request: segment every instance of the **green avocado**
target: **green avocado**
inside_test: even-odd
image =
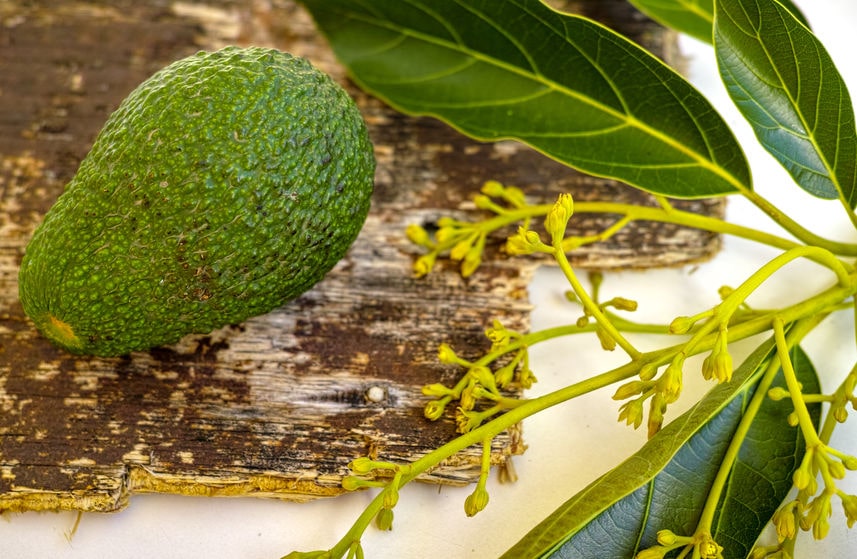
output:
[[[375,162],[367,130],[355,103],[341,87],[305,60],[272,49],[228,47],[215,52],[201,52],[167,66],[137,87],[108,119],[77,172],[35,232],[26,249],[19,273],[19,292],[24,311],[48,339],[73,353],[113,356],[175,342],[188,333],[202,333],[270,311],[310,289],[344,256],[365,222],[373,189]]]

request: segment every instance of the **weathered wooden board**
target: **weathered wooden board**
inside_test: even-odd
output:
[[[621,185],[582,176],[514,143],[487,145],[471,142],[437,121],[402,116],[352,88],[370,126],[379,164],[373,209],[363,232],[347,258],[315,289],[275,312],[167,347],[114,359],[80,358],[57,350],[35,333],[17,300],[17,271],[27,240],[78,165],[108,114],[134,86],[165,64],[198,50],[232,43],[269,45],[306,56],[344,83],[348,82],[305,12],[289,0],[261,3],[227,2],[26,2],[14,0],[0,4],[0,511],[68,509],[108,511],[123,507],[132,493],[153,491],[205,495],[252,495],[300,500],[341,493],[339,483],[349,460],[367,453],[391,461],[409,461],[455,436],[452,415],[432,424],[422,418],[422,384],[453,381],[460,371],[436,363],[436,347],[444,341],[474,356],[489,346],[481,331],[495,317],[514,330],[527,330],[529,307],[526,288],[538,260],[507,260],[497,249],[500,239],[490,248],[494,256],[470,279],[462,280],[451,265],[419,281],[411,276],[411,266],[417,250],[404,239],[403,230],[411,221],[430,225],[438,216],[471,209],[467,200],[487,178],[524,187],[535,198],[551,199],[560,191],[572,191],[577,199],[636,199],[641,195]],[[707,258],[718,248],[718,238],[697,232],[640,224],[602,246],[590,247],[574,256],[578,264],[600,268],[681,264]],[[569,2],[575,10],[618,23],[626,32],[670,57],[668,36],[622,1]],[[471,449],[424,477],[427,482],[468,483],[478,476],[479,449]],[[518,428],[494,441],[494,462],[500,464],[524,448]],[[721,203],[701,201],[682,205],[706,213],[721,212]],[[602,229],[604,222],[584,218],[576,222],[581,231]],[[381,399],[366,397],[372,387],[380,388]]]

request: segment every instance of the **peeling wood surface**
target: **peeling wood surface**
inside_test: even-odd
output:
[[[234,44],[270,45],[305,56],[346,85],[347,80],[304,11],[288,0],[265,2],[28,2],[14,0],[0,4],[0,510],[117,510],[136,492],[260,496],[302,500],[341,493],[339,483],[351,459],[368,454],[389,461],[410,461],[455,436],[452,414],[433,424],[423,419],[422,384],[454,381],[461,372],[436,362],[436,347],[443,341],[474,357],[489,346],[482,329],[497,317],[510,329],[527,330],[530,309],[525,290],[538,259],[506,259],[498,250],[501,237],[489,248],[493,255],[472,278],[463,281],[448,264],[425,279],[413,279],[410,269],[417,251],[402,235],[408,223],[432,224],[439,216],[471,210],[470,197],[487,178],[521,186],[536,200],[549,200],[562,191],[572,191],[577,199],[642,199],[640,194],[619,184],[582,176],[515,143],[482,144],[471,142],[437,121],[401,116],[351,87],[370,125],[379,163],[373,208],[365,228],[349,255],[312,291],[272,313],[202,336],[189,336],[176,345],[115,359],[80,358],[56,349],[38,335],[26,319],[17,298],[17,271],[27,240],[78,165],[107,116],[131,89],[161,66],[199,50]],[[717,237],[682,229],[638,224],[605,244],[587,248],[574,256],[579,265],[602,269],[683,264],[707,258],[719,247]],[[670,37],[619,0],[566,2],[572,8],[609,21],[669,58],[675,56]],[[425,476],[424,481],[463,484],[478,478],[479,449],[472,448]],[[498,465],[524,449],[518,427],[495,440],[492,460]],[[721,213],[721,202],[698,201],[679,204],[694,211]],[[580,233],[601,231],[605,221],[575,216]]]

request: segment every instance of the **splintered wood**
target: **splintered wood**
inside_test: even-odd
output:
[[[437,346],[446,341],[466,357],[475,357],[490,347],[483,330],[496,318],[512,330],[528,330],[527,286],[538,259],[508,259],[499,251],[503,237],[493,238],[485,264],[466,281],[447,263],[426,278],[415,279],[410,269],[419,250],[407,242],[403,232],[410,222],[431,226],[441,215],[478,216],[469,199],[488,178],[522,187],[534,200],[547,201],[568,190],[578,199],[645,200],[639,193],[616,183],[583,176],[515,143],[482,144],[470,141],[436,120],[405,117],[352,88],[305,12],[292,2],[232,3],[224,1],[126,4],[121,10],[96,1],[41,6],[14,0],[0,6],[0,378],[0,510],[58,510],[111,511],[123,507],[131,494],[143,492],[259,496],[300,500],[342,493],[340,482],[350,460],[365,455],[400,463],[414,460],[456,436],[452,411],[436,422],[424,420],[422,385],[436,382],[453,383],[463,371],[437,362]],[[308,58],[350,88],[370,127],[379,164],[372,212],[361,235],[347,257],[313,291],[269,314],[205,335],[187,337],[179,344],[114,359],[81,358],[62,352],[38,335],[25,317],[17,297],[17,271],[27,240],[80,162],[107,116],[130,90],[157,69],[200,48],[213,49],[230,43],[273,46]],[[684,229],[638,224],[608,242],[575,253],[576,264],[593,268],[642,267],[682,264],[708,258],[718,247],[717,237]],[[571,2],[573,10],[602,18],[669,58],[670,37],[622,1]],[[465,485],[478,477],[480,449],[472,447],[422,477],[424,481]],[[524,449],[519,427],[493,441],[493,463],[501,465]],[[683,208],[710,214],[723,210],[719,201],[681,202]],[[579,234],[604,229],[603,219],[575,216]]]

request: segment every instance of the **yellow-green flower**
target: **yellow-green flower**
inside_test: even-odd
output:
[[[635,429],[639,428],[642,423],[644,415],[642,398],[638,398],[624,403],[620,408],[618,421],[625,421],[627,425],[633,425],[634,430]]]
[[[423,227],[417,224],[411,224],[407,226],[405,233],[408,239],[413,243],[422,246],[430,247],[431,243],[429,234]]]
[[[786,540],[790,540],[795,538],[797,533],[796,508],[798,505],[798,501],[793,501],[779,508],[772,517],[772,522],[776,530],[779,542],[781,543]]]
[[[663,396],[665,405],[675,402],[681,393],[683,384],[683,371],[684,357],[678,354],[666,369],[658,381],[658,390]]]
[[[513,255],[522,255],[531,254],[537,252],[552,252],[551,248],[542,242],[539,236],[535,231],[527,230],[523,227],[519,227],[518,231],[507,239],[506,246],[506,252]]]
[[[489,495],[486,489],[482,485],[477,485],[475,491],[466,498],[464,506],[466,515],[469,517],[473,516],[484,509],[487,505],[489,501]]]
[[[421,256],[416,260],[413,266],[414,274],[418,277],[423,277],[432,271],[437,257],[437,253],[432,252]]]
[[[378,529],[384,531],[388,531],[392,529],[393,517],[393,510],[386,508],[382,508],[377,514],[375,518],[375,522]]]
[[[498,181],[494,180],[488,180],[482,185],[481,190],[482,193],[487,196],[498,198],[503,196],[505,189],[502,183]]]
[[[427,403],[424,409],[424,416],[431,421],[435,421],[441,418],[445,410],[446,404],[447,402],[444,400],[434,400]]]
[[[568,222],[573,213],[573,199],[571,194],[563,193],[558,196],[557,200],[545,218],[545,229],[551,237],[553,246],[558,246],[564,238]]]

